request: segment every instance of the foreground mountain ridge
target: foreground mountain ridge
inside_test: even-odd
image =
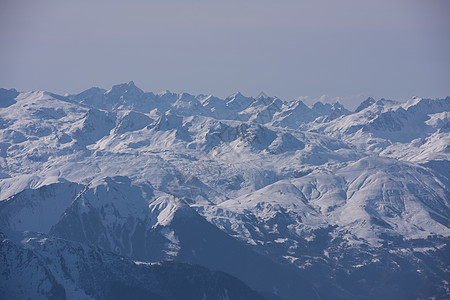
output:
[[[222,272],[213,272],[199,266],[173,262],[153,263],[136,262],[95,247],[85,245],[40,234],[26,232],[21,235],[11,234],[12,239],[7,239],[2,232],[0,247],[2,255],[2,297],[9,296],[16,299],[30,298],[35,299],[138,299],[142,298],[161,299],[198,299],[202,298],[225,299],[264,299],[236,279]]]
[[[368,98],[352,113],[339,104],[317,103],[311,107],[298,100],[288,102],[264,95],[254,98],[237,93],[225,99],[204,95],[144,92],[130,82],[109,89],[91,88],[79,94],[62,96],[47,92],[20,92],[0,89],[0,228],[6,235],[29,231],[100,248],[137,261],[154,262],[169,260],[198,264],[233,275],[269,299],[298,299],[300,295],[308,299],[386,298],[401,299],[435,297],[445,298],[449,293],[448,244],[450,233],[449,174],[449,129],[450,97],[443,99],[414,98],[404,103]],[[62,279],[56,276],[54,280],[65,289]]]

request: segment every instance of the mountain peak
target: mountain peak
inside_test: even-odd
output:
[[[356,108],[355,113],[357,113],[363,110],[372,105],[376,102],[374,98],[370,97],[369,97],[364,101]]]
[[[243,97],[246,97],[239,91],[238,91],[233,94],[227,97],[226,99],[230,100],[231,99]]]
[[[7,107],[17,102],[14,100],[19,94],[20,93],[16,91],[18,90],[12,89],[6,89],[0,88],[0,108],[2,108]]]
[[[143,94],[144,92],[139,88],[135,85],[133,81],[131,81],[127,83],[117,84],[119,85],[114,85],[111,89],[106,92],[107,94],[121,92],[129,92],[131,91],[141,93]]]
[[[258,94],[259,95],[255,97],[255,99],[259,99],[261,98],[265,99],[270,98],[267,94],[262,91]]]

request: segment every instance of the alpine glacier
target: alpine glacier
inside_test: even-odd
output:
[[[255,98],[237,93],[224,99],[208,95],[145,92],[130,82],[117,85],[108,90],[91,88],[79,94],[63,96],[43,91],[19,92],[14,89],[0,89],[0,292],[1,298],[100,299],[122,298],[183,299],[442,299],[450,297],[450,97],[443,99],[414,98],[406,102],[367,98],[353,113],[340,104],[317,103],[310,107],[299,100],[286,101],[262,94]]]

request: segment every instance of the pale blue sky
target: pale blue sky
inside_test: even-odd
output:
[[[76,93],[93,86],[108,88],[115,84],[132,80],[144,90],[157,92],[167,89],[176,92],[204,93],[225,97],[236,91],[255,97],[260,91],[287,100],[303,96],[313,99],[325,94],[332,98],[341,97],[341,102],[351,107],[367,96],[405,99],[413,96],[438,97],[450,96],[450,0],[389,0],[365,1],[361,0],[271,1],[262,0],[254,1],[155,1],[133,0],[129,1],[69,0],[0,0],[0,86],[22,90],[47,90],[59,93]]]

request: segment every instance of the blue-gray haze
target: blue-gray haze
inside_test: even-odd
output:
[[[322,96],[324,101],[334,101],[338,95],[341,102],[352,108],[367,96],[406,99],[413,96],[442,97],[450,95],[450,0],[397,0],[363,1],[356,0],[282,1],[255,0],[243,1],[172,1],[40,0],[0,0],[0,86],[22,90],[47,90],[59,93],[75,93],[91,86],[109,87],[117,83],[133,80],[146,91],[161,91],[167,89],[177,92],[204,93],[225,97],[237,91],[255,97],[260,91],[287,100],[303,96],[307,103]]]

